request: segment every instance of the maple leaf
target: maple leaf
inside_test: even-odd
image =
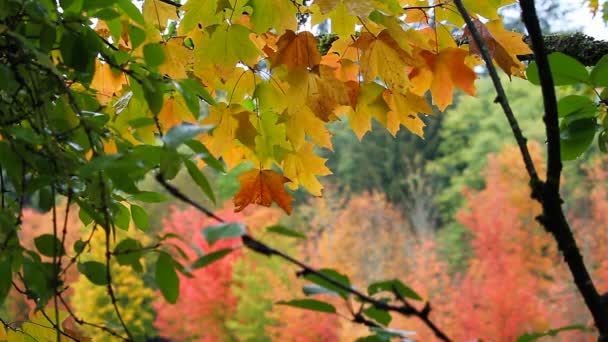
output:
[[[323,121],[316,116],[308,106],[297,106],[291,105],[288,110],[288,117],[285,121],[287,138],[292,142],[294,148],[298,149],[305,143],[305,135],[307,135],[316,143],[320,146],[332,149],[331,136]]]
[[[287,92],[287,102],[292,106],[296,106],[307,105],[314,113],[319,118],[326,123],[338,119],[334,114],[334,110],[340,105],[349,105],[348,89],[344,83],[335,78],[334,69],[324,65],[320,65],[319,67],[309,71],[309,70],[302,68],[294,70],[286,77],[290,87]]]
[[[331,32],[341,38],[346,38],[351,35],[355,27],[359,22],[356,16],[352,15],[348,10],[344,3],[338,3],[335,8],[334,8],[329,11],[323,11],[317,2],[311,6],[311,12],[313,12],[312,19],[312,25],[319,24],[330,18],[331,22]]]
[[[262,170],[258,169],[253,169],[239,176],[239,181],[241,185],[239,190],[232,200],[235,206],[235,212],[239,212],[246,208],[249,204],[256,204],[268,207],[274,202],[288,214],[292,212],[292,204],[293,198],[284,188],[284,184],[291,181],[290,179],[279,173],[273,170],[266,169]]]
[[[420,55],[425,62],[425,65],[414,69],[410,75],[413,84],[414,84],[412,92],[419,95],[430,88],[432,95],[433,103],[442,111],[452,103],[454,86],[459,88],[469,95],[474,95],[475,91],[474,82],[476,78],[476,74],[465,62],[468,51],[458,48],[444,48],[437,55],[427,50],[420,51]]]
[[[251,22],[253,25],[254,32],[262,33],[274,28],[278,32],[282,32],[297,25],[296,18],[297,9],[291,2],[283,0],[249,0],[246,4],[252,7]]]
[[[242,25],[236,24],[230,25],[224,24],[211,27],[211,31],[209,43],[206,47],[205,52],[208,56],[209,60],[214,63],[226,67],[233,67],[239,62],[249,65],[254,65],[257,61],[259,55],[259,51],[250,38],[251,31],[246,27]]]
[[[289,71],[291,70],[303,67],[313,67],[319,64],[321,59],[321,56],[317,48],[317,42],[315,37],[309,31],[303,31],[297,34],[291,30],[287,30],[279,39],[276,44],[278,50],[272,55],[269,58],[273,69],[274,68],[280,65],[285,65]]]
[[[292,182],[287,186],[292,189],[296,190],[300,184],[310,193],[315,196],[321,196],[323,187],[315,176],[325,176],[333,173],[325,166],[326,159],[317,156],[314,152],[314,144],[307,142],[295,153],[287,154],[284,159],[282,166],[284,173]]]
[[[224,103],[219,103],[215,106],[211,106],[209,114],[201,123],[215,125],[215,127],[203,141],[214,155],[223,157],[229,168],[237,164],[242,160],[243,155],[243,151],[235,141],[236,140],[242,144],[251,148],[251,137],[257,134],[255,128],[248,119],[249,115],[255,115],[250,111],[239,105],[235,104],[229,106]]]
[[[192,122],[192,123],[196,121],[191,112],[188,108],[184,101],[182,97],[171,96],[163,102],[163,106],[160,111],[157,115],[158,121],[162,127],[163,131],[167,131],[171,127],[178,125],[184,122]]]
[[[387,120],[386,127],[394,137],[402,124],[411,131],[421,137],[423,137],[423,128],[425,125],[423,121],[419,118],[418,113],[432,114],[432,110],[423,97],[410,93],[404,94],[391,92],[387,90],[383,92],[383,97],[390,109],[387,115]]]
[[[278,114],[271,112],[262,112],[256,121],[256,126],[258,134],[255,138],[255,156],[262,165],[267,165],[274,161],[280,161],[282,156],[282,151],[287,149],[289,146],[286,140],[286,128],[285,124],[278,122]]]
[[[378,84],[373,82],[363,84],[358,90],[357,100],[355,108],[351,108],[347,109],[347,113],[349,120],[350,127],[358,138],[360,141],[367,132],[371,130],[371,118],[373,117],[385,127],[387,123],[387,118],[386,114],[389,109],[382,96],[385,88]]]
[[[89,87],[97,91],[96,95],[100,104],[104,105],[109,103],[114,95],[119,93],[122,88],[122,85],[127,83],[125,75],[121,72],[115,73],[109,64],[100,62],[99,60],[96,60],[95,65],[95,70],[93,78]]]
[[[191,49],[187,48],[184,44],[184,37],[173,38],[164,43],[161,44],[165,59],[163,63],[159,67],[159,72],[162,74],[167,75],[173,79],[184,79],[188,77],[187,72],[187,66],[193,62],[193,53]]]
[[[172,5],[162,2],[158,0],[145,0],[142,9],[144,18],[146,22],[151,23],[155,23],[155,25],[160,31],[164,31],[167,25],[167,20],[178,20],[177,11],[176,7]]]
[[[485,24],[475,18],[472,18],[475,26],[480,34],[491,56],[503,71],[509,76],[514,75],[520,77],[526,77],[524,72],[526,67],[517,57],[517,55],[531,54],[532,52],[528,45],[523,40],[523,35],[518,33],[505,30],[501,19],[491,21]],[[470,32],[467,27],[464,33],[469,42],[470,48],[470,54],[480,56],[482,55]]]
[[[408,74],[411,69],[409,65],[413,65],[412,59],[399,45],[391,36],[387,30],[383,30],[376,38],[371,33],[363,32],[358,39],[351,45],[363,51],[360,61],[360,67],[365,82],[372,82],[379,78],[393,91],[405,92],[409,87],[409,79]]]

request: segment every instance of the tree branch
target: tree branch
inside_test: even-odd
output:
[[[521,0],[520,4],[522,11],[522,19],[529,33],[538,68],[542,91],[545,113],[543,118],[546,128],[548,152],[547,171],[547,178],[540,201],[543,207],[543,214],[538,218],[540,222],[554,237],[574,278],[576,285],[592,315],[600,334],[598,341],[608,341],[608,316],[601,302],[600,297],[585,265],[569,225],[564,215],[561,205],[562,201],[559,192],[560,181],[562,166],[560,152],[560,136],[556,94],[542,34],[533,0]]]
[[[587,270],[569,225],[562,210],[559,189],[562,164],[561,165],[559,128],[556,99],[554,87],[547,56],[548,52],[544,45],[544,41],[536,13],[533,0],[521,0],[522,18],[530,34],[530,39],[539,71],[541,82],[545,112],[544,120],[547,134],[548,152],[547,183],[540,181],[535,173],[530,173],[530,166],[527,161],[529,156],[523,136],[518,136],[520,132],[513,114],[510,110],[494,65],[480,34],[477,30],[461,0],[455,0],[456,5],[481,52],[498,94],[498,100],[509,120],[531,178],[532,196],[543,206],[543,214],[537,218],[547,231],[552,233],[574,278],[575,283],[593,317],[600,334],[599,341],[608,341],[608,318],[601,304],[600,297]]]
[[[574,58],[586,66],[594,66],[603,56],[608,54],[608,42],[599,40],[579,32],[571,34],[563,34],[547,35],[543,36],[545,48],[548,53],[557,52],[561,52]],[[527,55],[521,55],[517,57],[523,61],[529,61],[534,60],[534,53]],[[523,40],[532,47],[531,37],[527,36]]]
[[[461,0],[455,0],[455,4],[466,23],[467,27],[480,50],[482,57],[486,64],[490,76],[497,92],[497,97],[496,101],[500,104],[503,110],[511,128],[523,158],[526,169],[533,185],[533,193],[535,193],[538,186],[541,182],[539,178],[527,146],[527,140],[524,136],[521,130],[508,101],[507,97],[496,68],[493,63],[488,49]]]

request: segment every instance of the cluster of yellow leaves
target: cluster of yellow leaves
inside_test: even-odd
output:
[[[371,129],[371,119],[375,119],[394,136],[402,126],[423,138],[425,123],[420,116],[434,113],[427,100],[429,92],[433,104],[442,111],[451,104],[456,88],[474,96],[476,75],[472,68],[480,63],[476,46],[458,46],[456,37],[461,37],[464,23],[452,1],[416,0],[317,0],[307,7],[291,0],[190,0],[179,9],[157,0],[144,0],[143,15],[147,24],[137,29],[146,33],[143,44],[159,43],[164,54],[164,62],[157,68],[160,73],[174,80],[195,79],[217,100],[208,106],[208,116],[190,113],[182,95],[177,92],[166,95],[163,108],[157,113],[145,112],[134,99],[117,106],[129,89],[125,77],[102,63],[98,63],[92,85],[101,104],[109,104],[115,130],[130,142],[153,140],[156,127],[135,127],[129,124],[139,118],[156,116],[163,131],[183,122],[214,125],[215,129],[199,137],[214,156],[222,159],[229,169],[247,160],[257,167],[241,177],[241,189],[234,199],[237,212],[252,203],[269,206],[274,201],[289,213],[291,209],[291,196],[284,189],[285,182],[291,189],[302,187],[315,196],[321,196],[322,187],[317,177],[332,173],[315,152],[316,148],[332,149],[331,135],[325,125],[346,116],[359,140]],[[515,0],[464,0],[469,12],[478,17],[475,21],[496,62],[508,75],[523,76],[523,67],[515,55],[530,53],[520,34],[506,31],[497,15],[497,9]],[[330,19],[332,32],[338,36],[327,54],[321,55],[314,34],[298,27],[296,17],[303,14],[308,14],[313,25]],[[143,56],[141,45],[133,49],[129,33],[137,25],[124,18],[122,35],[117,40],[120,47],[134,56]],[[161,36],[171,21],[176,22],[177,36],[163,40]],[[109,34],[100,20],[99,34]]]

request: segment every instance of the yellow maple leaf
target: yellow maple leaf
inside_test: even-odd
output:
[[[202,124],[208,124],[216,126],[202,141],[207,145],[210,151],[214,156],[223,158],[229,168],[233,167],[242,160],[244,153],[242,146],[250,142],[250,137],[256,134],[255,128],[250,121],[244,120],[243,116],[255,115],[252,112],[237,104],[233,104],[229,106],[225,103],[220,103],[210,107],[209,114],[202,122]],[[240,141],[241,138],[244,142]]]
[[[408,75],[413,64],[412,58],[407,54],[391,36],[387,30],[384,30],[376,37],[367,32],[363,32],[353,45],[363,52],[360,61],[360,66],[362,75],[365,82],[372,82],[379,78],[393,91],[404,92],[410,87]]]
[[[288,70],[304,67],[313,67],[319,64],[321,59],[321,56],[317,48],[317,42],[315,37],[308,31],[303,31],[297,34],[294,31],[288,30],[277,40],[277,51],[269,58],[273,69],[274,68],[281,65],[285,65]]]
[[[432,110],[424,98],[420,96],[410,93],[404,94],[391,92],[387,89],[382,95],[390,110],[387,114],[387,121],[386,128],[394,137],[399,130],[402,124],[413,133],[421,137],[424,136],[423,128],[425,124],[418,115],[419,113],[432,114]]]
[[[347,86],[335,77],[335,70],[325,65],[320,65],[319,67],[312,70],[301,68],[294,70],[290,73],[286,77],[290,87],[287,92],[287,102],[292,106],[296,106],[307,105],[317,117],[326,122],[332,121],[337,119],[334,110],[341,105],[350,105]]]
[[[143,14],[145,21],[149,23],[153,23],[160,31],[164,31],[167,25],[167,20],[171,20],[178,21],[177,10],[175,6],[162,2],[158,0],[145,0],[143,4]]]
[[[294,153],[287,154],[284,159],[282,166],[284,173],[292,182],[287,185],[292,189],[296,189],[301,185],[310,193],[315,196],[321,196],[323,187],[316,177],[329,175],[333,173],[325,165],[326,159],[317,156],[314,152],[314,144],[310,142],[306,142]]]
[[[105,105],[111,102],[113,96],[119,93],[123,84],[127,84],[126,76],[121,72],[114,72],[109,64],[100,62],[99,60],[96,60],[95,65],[95,70],[93,78],[89,87],[95,90],[97,99],[101,105]]]
[[[331,135],[325,125],[325,123],[315,115],[309,107],[305,105],[297,105],[299,106],[290,105],[286,113],[287,119],[285,120],[286,128],[286,134],[288,139],[293,145],[295,149],[300,148],[305,142],[305,135],[309,136],[315,143],[322,147],[332,150]]]
[[[349,108],[347,111],[349,122],[351,128],[360,141],[368,131],[371,131],[371,117],[375,118],[380,123],[384,126],[386,126],[386,114],[389,109],[382,96],[385,88],[378,84],[373,82],[364,84],[358,89],[356,105],[355,108]]]
[[[192,123],[196,121],[191,112],[188,108],[181,96],[171,96],[163,102],[163,106],[157,116],[159,122],[164,132],[168,131],[172,127],[183,123],[184,122],[192,122]]]
[[[177,37],[169,40],[161,45],[165,58],[163,63],[159,67],[159,73],[167,75],[173,79],[183,79],[188,78],[187,71],[193,62],[193,51],[185,46],[183,37]]]
[[[275,171],[266,169],[262,170],[258,169],[253,169],[239,176],[239,181],[241,185],[239,190],[232,200],[235,206],[235,212],[239,212],[246,208],[249,204],[256,204],[269,207],[275,201],[287,214],[291,214],[293,197],[284,189],[284,183],[291,182],[288,178],[281,174]]]
[[[420,55],[424,61],[425,65],[415,68],[410,75],[414,84],[413,91],[416,94],[420,94],[424,91],[430,88],[434,104],[442,111],[452,103],[454,87],[458,88],[470,95],[474,95],[475,91],[474,82],[476,78],[476,74],[465,62],[468,52],[462,48],[444,48],[437,54],[431,52],[426,50],[421,51]]]

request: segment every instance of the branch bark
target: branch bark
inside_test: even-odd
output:
[[[525,139],[519,135],[517,123],[510,109],[499,79],[497,79],[497,71],[480,34],[473,23],[461,0],[455,0],[456,5],[477,45],[481,47],[481,52],[498,94],[498,101],[502,106],[512,128],[523,157],[531,179],[532,197],[542,205],[543,213],[537,218],[547,231],[553,235],[574,279],[576,285],[593,317],[596,326],[599,332],[599,341],[608,341],[608,316],[583,260],[570,227],[561,208],[562,201],[559,194],[561,172],[562,166],[560,152],[560,146],[559,127],[555,89],[548,61],[547,54],[552,51],[545,47],[545,39],[542,35],[533,0],[521,0],[522,18],[530,34],[529,39],[538,66],[541,83],[545,113],[543,118],[546,128],[548,151],[546,182],[541,182],[535,174],[530,173],[530,169],[534,170],[533,163],[529,159]]]
[[[608,54],[608,42],[599,40],[581,33],[573,33],[571,34],[563,34],[547,35],[543,36],[543,41],[545,48],[548,53],[557,52],[561,52],[574,58],[586,66],[594,66],[603,56]],[[522,55],[518,56],[521,61],[529,61],[534,60],[534,54]],[[524,41],[533,48],[531,37],[527,36]]]

